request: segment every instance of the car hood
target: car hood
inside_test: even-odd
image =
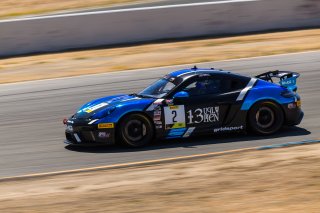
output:
[[[134,106],[138,105],[143,109],[152,103],[155,100],[152,98],[142,98],[135,95],[128,95],[124,94],[126,95],[119,95],[109,96],[101,98],[91,101],[87,103],[81,107],[79,109],[75,115],[73,115],[73,118],[86,118],[84,119],[93,118],[100,118],[96,116],[101,116],[105,112],[105,116],[110,112],[116,109],[117,108],[121,108],[123,107],[127,109],[130,108],[130,105]]]

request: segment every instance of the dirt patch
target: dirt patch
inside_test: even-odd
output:
[[[96,50],[79,51],[55,54],[47,54],[34,56],[5,59],[0,60],[0,83],[5,83],[52,78],[82,75],[124,70],[162,66],[214,61],[228,59],[278,54],[320,49],[320,29],[306,30],[287,32],[260,34],[245,36],[236,36],[224,38],[203,39],[188,41],[162,43],[141,45],[118,48],[111,48]]]
[[[221,156],[203,160],[198,160],[180,163],[157,165],[140,168],[123,169],[112,171],[102,171],[42,178],[31,180],[4,182],[0,182],[0,212],[125,212],[170,212],[174,213],[181,212],[253,212],[320,212],[320,145],[309,145],[282,149],[255,151]]]
[[[126,5],[139,3],[159,1],[161,0],[88,0],[86,1],[72,0],[16,0],[0,0],[0,19],[11,18],[16,16],[37,15],[58,12],[69,10],[80,10],[101,7],[108,7],[122,5]]]

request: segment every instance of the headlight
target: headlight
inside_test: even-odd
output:
[[[111,107],[107,108],[98,112],[91,116],[91,119],[100,119],[105,117],[111,114],[116,108],[117,107]]]

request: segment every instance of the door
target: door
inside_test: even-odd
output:
[[[187,128],[192,128],[196,130],[196,132],[213,132],[214,128],[223,126],[227,122],[231,107],[236,103],[236,99],[240,92],[240,89],[236,88],[232,88],[232,80],[218,75],[208,75],[204,76],[195,76],[175,91],[175,93],[183,91],[187,93],[189,97],[179,98],[173,98],[172,103],[164,107],[165,129]]]

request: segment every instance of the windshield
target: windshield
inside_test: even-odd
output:
[[[175,84],[164,78],[161,79],[155,82],[149,86],[139,93],[139,95],[140,95],[157,98],[162,98],[176,86]]]

